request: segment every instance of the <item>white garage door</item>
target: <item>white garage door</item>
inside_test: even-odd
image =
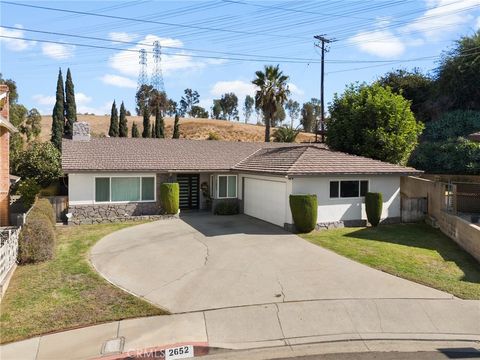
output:
[[[283,227],[285,220],[286,198],[286,183],[279,181],[264,180],[253,178],[244,178],[244,191],[243,195],[244,203],[244,213],[246,214],[263,220]]]

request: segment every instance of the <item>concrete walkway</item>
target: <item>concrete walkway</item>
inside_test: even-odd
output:
[[[275,226],[244,215],[232,216],[213,216],[209,214],[196,213],[177,219],[150,223],[125,229],[111,234],[98,242],[91,251],[91,260],[96,269],[112,283],[173,313],[178,313],[272,303],[336,299],[445,299],[453,297],[449,294],[384,273],[350,260],[306,241]]]

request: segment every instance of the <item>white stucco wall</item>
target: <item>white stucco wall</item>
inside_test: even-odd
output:
[[[68,188],[69,205],[90,205],[95,203],[95,177],[122,176],[154,176],[156,173],[72,173],[68,174],[69,181]]]
[[[364,198],[330,198],[330,181],[339,180],[369,180],[369,192],[380,192],[383,196],[383,202],[382,219],[389,217],[401,217],[400,202],[400,176],[353,176],[311,177],[297,178],[293,178],[292,194],[316,194],[318,199],[318,223],[344,220],[353,220],[366,219]]]

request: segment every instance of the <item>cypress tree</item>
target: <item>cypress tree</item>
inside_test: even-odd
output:
[[[119,130],[118,115],[118,111],[116,106],[116,102],[114,101],[112,105],[110,123],[109,133],[108,133],[110,137],[118,137],[119,135]]]
[[[56,148],[61,151],[62,143],[62,135],[63,137],[65,119],[64,112],[64,95],[63,78],[62,73],[60,68],[57,81],[56,102],[53,109],[52,118],[51,141]]]
[[[143,128],[142,137],[145,138],[149,138],[150,136],[150,115],[148,107],[146,105],[143,110]]]
[[[124,102],[122,101],[120,109],[119,124],[119,137],[128,137],[128,131],[126,115],[126,110],[124,104]]]
[[[156,136],[155,123],[152,123],[150,135],[151,138],[155,138]]]
[[[175,115],[173,134],[172,138],[175,139],[179,139],[180,135],[179,126],[179,116],[177,112]]]
[[[155,126],[155,130],[156,138],[164,138],[164,120],[160,110],[157,106],[156,113]]]
[[[135,122],[133,122],[131,130],[131,137],[133,138],[137,138],[139,137],[139,133],[138,128]]]
[[[68,67],[67,71],[65,87],[65,102],[66,106],[65,111],[66,119],[64,133],[65,136],[71,138],[73,134],[73,123],[77,121],[76,108],[75,95],[74,90],[74,86],[71,75],[70,69]]]

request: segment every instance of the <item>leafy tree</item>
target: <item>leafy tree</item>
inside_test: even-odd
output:
[[[24,105],[16,103],[12,105],[10,105],[9,114],[9,119],[12,124],[16,127],[20,127],[22,123],[24,123],[25,120],[28,113],[28,110]]]
[[[406,99],[411,101],[411,110],[415,115],[417,120],[426,121],[430,121],[432,116],[431,111],[431,99],[434,89],[434,80],[423,74],[421,72],[418,68],[414,68],[411,72],[403,69],[392,71],[386,74],[378,80],[379,84],[385,87],[389,86],[393,92],[401,95]]]
[[[280,124],[286,119],[286,115],[284,107],[281,104],[277,104],[277,106],[275,114],[275,118],[273,119],[272,126],[278,126],[278,124]]]
[[[461,136],[465,137],[472,133],[480,131],[480,111],[464,110],[457,110],[445,113],[438,120],[429,122],[426,124],[425,129],[422,135],[422,139],[429,141],[438,141],[450,139],[454,139]]]
[[[213,105],[211,109],[212,111],[211,115],[212,119],[222,119],[222,107],[219,99],[214,99],[213,101]]]
[[[64,132],[64,136],[71,138],[73,134],[73,123],[77,121],[77,115],[75,97],[74,86],[73,81],[71,75],[70,69],[68,67],[67,71],[65,87],[65,110],[66,120]]]
[[[16,164],[17,160],[20,156],[25,146],[25,142],[23,136],[18,132],[11,134],[10,139],[10,147],[9,145],[10,151],[10,173],[14,174],[14,164]]]
[[[179,115],[177,114],[176,113],[174,122],[173,133],[172,138],[175,139],[179,139],[180,135],[179,126]]]
[[[9,102],[10,106],[16,104],[18,99],[18,95],[16,83],[14,80],[10,79],[4,79],[2,75],[2,73],[0,73],[0,84],[5,84],[8,86],[9,90]]]
[[[119,124],[119,137],[128,137],[128,130],[126,114],[126,111],[123,100],[120,107]]]
[[[180,115],[183,116],[187,115],[192,116],[191,112],[193,106],[199,103],[199,100],[200,96],[198,92],[193,90],[189,88],[188,88],[184,90],[184,97],[183,95],[180,101]]]
[[[118,137],[119,135],[119,128],[118,111],[117,109],[115,99],[112,105],[110,121],[109,133],[108,133],[110,137]]]
[[[418,138],[423,129],[423,124],[416,121],[414,116],[410,109],[410,102],[399,95],[392,92],[390,88],[385,88],[377,83],[372,85],[350,85],[340,97],[336,93],[329,108],[331,118],[328,123],[326,141],[330,148],[336,150],[398,164],[405,164],[418,142]]]
[[[38,184],[45,188],[47,186],[52,182],[58,179],[61,175],[61,155],[59,151],[52,143],[48,142],[43,143],[37,142],[33,142],[27,149],[22,151],[13,165],[13,173],[25,179],[33,179]]]
[[[303,104],[301,112],[301,116],[300,122],[305,132],[314,132],[316,120],[315,110],[315,106],[310,102],[307,102]]]
[[[169,99],[167,103],[166,114],[167,115],[171,117],[173,117],[177,111],[177,104],[174,100],[170,99]]]
[[[143,115],[143,111],[146,106],[150,113],[154,113],[157,106],[159,106],[162,112],[165,112],[168,106],[168,100],[165,92],[160,92],[151,85],[142,84],[136,94],[136,111],[137,115]]]
[[[164,138],[165,134],[164,123],[164,121],[163,117],[159,108],[158,107],[155,116],[155,137],[158,138]]]
[[[64,113],[64,108],[65,102],[64,95],[63,78],[62,73],[60,68],[57,81],[56,102],[54,106],[52,117],[51,141],[58,150],[61,151],[62,143],[62,138],[64,131],[65,118]]]
[[[143,129],[142,136],[143,138],[147,138],[151,137],[150,130],[150,114],[149,109],[148,107],[144,107],[143,112]]]
[[[131,133],[131,137],[134,138],[138,138],[139,136],[139,131],[137,126],[135,122],[132,123]]]
[[[259,88],[256,93],[255,98],[258,105],[262,110],[265,120],[265,142],[270,142],[270,129],[272,122],[275,118],[279,103],[282,107],[289,94],[287,82],[289,77],[285,75],[279,69],[279,65],[276,66],[265,66],[264,72],[260,71],[256,71],[256,78],[251,82]]]
[[[193,105],[190,113],[193,118],[208,118],[208,111],[203,108],[203,107],[197,105]]]
[[[283,126],[276,129],[275,130],[273,134],[274,142],[295,142],[296,138],[300,131],[291,127],[285,126]]]
[[[253,97],[249,95],[246,95],[244,102],[243,111],[245,119],[245,123],[249,123],[248,122],[253,112],[254,105],[255,101]]]
[[[466,36],[456,41],[455,46],[452,50],[445,52],[436,73],[438,86],[439,96],[446,99],[447,109],[461,109],[480,110],[480,57],[478,50],[480,47],[480,30],[471,36]]]
[[[289,99],[286,104],[285,107],[288,112],[290,119],[291,122],[290,127],[293,128],[294,122],[299,118],[301,110],[300,108],[300,104],[296,101]]]
[[[239,119],[238,114],[238,98],[233,92],[231,93],[226,93],[221,97],[220,101],[220,105],[222,109],[222,118],[229,120],[233,119],[237,120]]]
[[[40,113],[36,108],[32,108],[27,114],[26,119],[24,124],[19,126],[20,132],[26,136],[28,143],[33,138],[37,138],[41,131],[41,122],[42,118]]]

